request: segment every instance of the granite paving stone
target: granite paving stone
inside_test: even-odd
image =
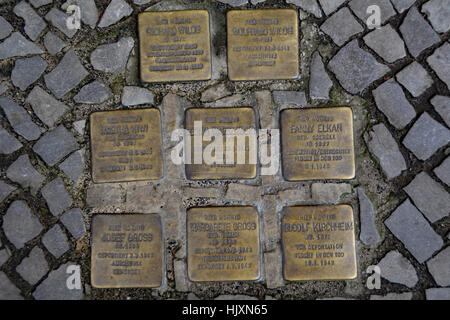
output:
[[[332,38],[333,41],[339,46],[341,46],[349,39],[354,35],[364,31],[364,29],[354,17],[348,8],[344,7],[329,17],[320,27],[322,31]]]
[[[435,120],[427,113],[425,112],[416,122],[407,134],[402,143],[421,160],[426,160],[432,156],[438,149],[446,145],[450,140],[450,130],[445,127]]]
[[[39,247],[34,247],[29,254],[29,256],[25,257],[22,261],[17,267],[16,270],[21,276],[25,280],[30,284],[33,285],[35,284],[48,272],[49,268],[48,264],[45,258],[44,253]]]
[[[6,39],[0,43],[0,59],[7,59],[13,57],[24,57],[22,56],[41,54],[45,52],[41,48],[34,43],[26,39],[23,35],[18,32],[14,32]]]
[[[0,202],[1,202],[7,198],[15,189],[16,191],[16,187],[10,185],[2,180],[0,180]],[[1,243],[0,246],[1,248]]]
[[[447,157],[438,167],[434,169],[434,173],[436,174],[439,179],[449,186],[450,186],[450,157]]]
[[[47,68],[48,64],[45,60],[38,56],[34,56],[30,58],[25,58],[16,60],[14,67],[12,71],[11,76],[12,83],[22,91],[26,90],[31,84],[38,80]]]
[[[58,53],[64,48],[68,45],[66,43],[53,33],[54,32],[48,31],[44,37],[44,45],[48,52],[52,55],[54,55]]]
[[[380,268],[381,273],[381,277],[393,283],[397,283],[402,284],[410,288],[412,288],[416,285],[419,280],[415,269],[411,263],[397,250],[393,250],[386,254],[383,258],[378,264]]]
[[[7,262],[7,261],[10,257],[11,256],[9,250],[6,248],[2,249],[0,249],[0,267]]]
[[[43,197],[46,201],[51,213],[55,216],[59,215],[72,205],[72,200],[65,188],[63,180],[59,177],[44,185],[41,191]]]
[[[433,223],[449,215],[450,211],[450,194],[439,183],[434,180],[425,172],[420,172],[411,183],[407,185],[404,189],[409,196],[416,207]]]
[[[62,11],[54,7],[46,14],[45,19],[49,22],[66,36],[70,38],[73,38],[75,34],[76,34],[78,30],[76,28],[70,29],[67,26],[67,22],[69,15]]]
[[[440,41],[440,39],[438,35],[431,27],[418,11],[416,7],[412,7],[408,12],[400,27],[400,31],[402,35],[407,47],[409,51],[413,57],[417,57],[426,49]]]
[[[88,71],[84,68],[75,52],[71,48],[64,56],[58,65],[49,73],[44,76],[45,81],[46,85],[58,99],[62,97],[73,89],[85,78],[89,75]]]
[[[60,220],[72,235],[74,238],[79,239],[85,235],[86,233],[86,229],[84,220],[81,212],[79,208],[75,208],[68,211],[61,216]]]
[[[417,0],[391,0],[391,2],[394,6],[396,10],[400,13],[402,13],[411,7],[416,1]]]
[[[438,285],[444,287],[450,286],[450,247],[447,247],[427,262],[427,266],[429,271],[432,275]]]
[[[131,7],[126,1],[122,0],[112,0],[107,7],[104,12],[98,26],[102,28],[110,26],[116,23],[122,19],[129,16],[134,11]]]
[[[333,83],[330,78],[326,71],[320,54],[316,51],[312,57],[309,86],[310,94],[311,99],[329,99],[329,92],[333,85]]]
[[[236,7],[244,5],[248,3],[248,0],[220,0],[218,1],[227,4],[231,6]]]
[[[99,46],[93,51],[90,57],[94,69],[115,74],[117,74],[125,70],[129,55],[134,47],[134,41],[132,37],[127,37],[119,40],[118,42]]]
[[[412,204],[410,200],[406,200],[393,212],[389,218],[385,220],[385,224],[390,231],[403,243],[408,251],[416,258],[419,263],[422,263],[432,257],[435,252],[442,248],[443,244],[442,238],[435,232],[427,221],[419,211]]]
[[[99,18],[99,13],[96,5],[94,0],[69,0],[63,4],[62,9],[67,10],[67,8],[71,5],[75,5],[79,6],[81,15],[81,21],[85,24],[86,24],[90,26],[90,28],[94,29],[96,25]]]
[[[414,108],[407,99],[401,87],[394,79],[390,79],[382,84],[372,92],[378,109],[383,112],[393,126],[397,129],[402,129],[410,123],[415,117],[416,113]]]
[[[443,96],[439,95],[434,96],[430,101],[434,108],[439,114],[448,126],[450,127],[450,97]]]
[[[372,13],[367,13],[367,8],[372,5],[376,5],[379,6],[381,13],[381,24],[384,24],[387,20],[396,15],[396,13],[392,5],[389,0],[353,0],[349,2],[349,6],[356,16],[364,22],[366,22],[369,17]]]
[[[51,254],[57,258],[59,258],[70,249],[70,247],[66,236],[59,225],[54,225],[42,238],[42,242],[43,244]]]
[[[446,84],[448,89],[450,89],[450,44],[446,41],[441,47],[437,48],[431,56],[427,58],[427,62],[436,73],[439,78]]]
[[[13,29],[10,23],[1,16],[0,17],[0,40],[1,40],[9,36],[13,30]]]
[[[84,159],[85,155],[85,151],[86,150],[82,149],[77,151],[72,154],[59,165],[59,167],[70,179],[76,183],[80,177],[83,173],[85,168],[85,164]]]
[[[378,231],[375,223],[375,219],[376,213],[372,203],[366,194],[362,187],[358,187],[357,192],[359,201],[360,215],[360,233],[359,238],[364,244],[369,245],[374,245],[380,242],[381,238]]]
[[[401,84],[410,92],[413,97],[418,97],[421,95],[429,88],[433,85],[433,80],[424,68],[417,62],[413,62],[400,71],[396,76],[397,81]]]
[[[39,118],[40,120],[48,126],[53,127],[69,109],[65,104],[59,101],[45,91],[39,86],[35,86],[28,96],[26,102],[30,104],[34,112]]]
[[[6,176],[11,180],[15,182],[20,184],[24,188],[30,188],[31,192],[35,194],[44,180],[46,178],[34,168],[31,163],[28,155],[25,154],[18,157],[16,161],[11,164],[8,168],[6,172]]]
[[[333,12],[347,0],[319,0],[320,6],[321,4],[322,9],[326,15],[330,15]]]
[[[109,87],[107,87],[101,80],[97,80],[88,84],[81,88],[78,94],[74,97],[74,101],[78,103],[96,104],[100,104],[112,97],[112,93]]]
[[[309,13],[314,15],[317,19],[322,17],[322,13],[320,7],[317,2],[317,0],[287,0],[285,1],[289,4],[293,4],[299,7],[305,11]]]
[[[0,300],[23,300],[23,298],[20,293],[20,291],[9,279],[4,272],[0,271]]]
[[[0,154],[10,154],[20,149],[23,145],[13,136],[9,133],[2,127],[0,125]]]
[[[27,204],[21,200],[15,200],[9,207],[3,218],[3,223],[2,227],[5,234],[9,241],[18,249],[23,248],[26,243],[40,234],[43,229],[43,227],[36,216],[31,211]]]
[[[129,106],[145,104],[153,104],[154,102],[154,95],[147,89],[139,87],[133,86],[125,86],[122,93],[122,104],[126,106]]]
[[[430,22],[432,26],[437,32],[442,33],[446,32],[450,30],[450,8],[448,0],[430,0],[423,5],[421,11],[426,14],[427,18]]]
[[[281,106],[298,107],[303,107],[307,105],[307,101],[306,96],[304,91],[274,91],[273,93],[273,97],[274,103]]]
[[[361,92],[368,87],[371,83],[385,75],[390,69],[390,68],[376,61],[376,59],[369,53],[360,48],[356,39],[350,42],[337,53],[329,62],[328,67],[336,76],[342,87],[351,93],[356,94]]]
[[[54,1],[52,0],[29,0],[29,2],[34,6],[32,7],[38,8],[45,5],[51,4]]]
[[[368,34],[363,38],[366,45],[372,49],[382,58],[388,63],[392,63],[407,56],[405,46],[403,41],[397,32],[393,29],[391,25],[387,24],[387,25],[373,31]]]
[[[77,149],[78,145],[74,137],[64,126],[61,125],[55,129],[44,134],[34,146],[33,149],[48,165],[53,166],[68,154]]]
[[[45,22],[34,10],[26,1],[21,1],[14,7],[13,12],[19,17],[23,18],[25,22],[24,30],[31,40],[35,41],[46,27],[47,25]]]
[[[426,299],[429,300],[450,300],[450,288],[428,288],[430,289],[426,289],[425,294],[426,292]]]

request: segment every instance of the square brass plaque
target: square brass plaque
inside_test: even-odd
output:
[[[252,207],[205,207],[203,208],[192,208],[187,211],[188,274],[191,281],[233,281],[258,280],[260,276],[260,253],[258,212]]]
[[[352,179],[355,175],[355,165],[352,110],[348,107],[333,107],[329,108],[289,109],[281,111],[281,131],[282,165],[284,178],[289,181],[324,179]]]
[[[257,140],[252,138],[251,132],[256,139],[256,118],[254,110],[249,107],[241,107],[239,108],[192,108],[187,110],[185,116],[185,127],[191,134],[191,164],[186,164],[186,174],[187,178],[192,180],[205,179],[251,179],[256,177],[257,146],[250,142]],[[216,153],[208,151],[211,144],[215,142],[214,138],[209,141],[205,141],[204,136],[207,129],[214,129],[219,130],[222,135],[223,148]],[[200,158],[200,164],[196,159],[195,152],[200,156],[207,153],[217,157],[222,163],[217,162],[209,164]],[[195,133],[195,123],[201,123],[201,131]],[[235,138],[231,140],[232,134],[227,134],[227,130],[235,130]],[[238,161],[238,154],[245,156],[244,161]],[[237,143],[241,140],[245,141],[245,145]],[[230,154],[229,161],[227,161],[227,154]],[[195,139],[202,139],[203,135],[203,142]],[[236,131],[242,128],[242,132]],[[195,141],[200,141],[197,145]]]
[[[161,222],[159,216],[151,215],[137,214],[133,215],[94,215],[92,226],[91,279],[92,285],[97,288],[128,288],[132,287],[145,288],[161,286],[163,273],[163,253]]]
[[[297,79],[299,75],[299,32],[298,11],[290,9],[268,9],[264,10],[233,10],[228,12],[227,16],[228,52],[228,70],[230,81],[256,80]]]
[[[140,59],[141,81],[146,82],[166,82],[200,80],[209,80],[211,76],[211,61],[210,26],[209,13],[205,10],[183,10],[181,11],[155,12],[146,12],[139,14],[138,21],[140,52]]]
[[[356,278],[357,274],[353,212],[352,207],[348,205],[337,205],[335,206],[300,206],[287,208],[282,220],[282,242],[284,262],[284,275],[286,280],[294,281],[307,280],[329,280],[352,279]]]
[[[95,183],[146,180],[158,180],[162,178],[163,168],[161,150],[162,138],[161,134],[160,111],[155,108],[150,109],[128,110],[98,112],[91,114],[90,121],[92,162],[92,174]]]

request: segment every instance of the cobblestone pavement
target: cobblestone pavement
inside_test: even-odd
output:
[[[12,1],[1,0],[0,10],[0,299],[227,299],[232,298],[249,299],[450,299],[450,158],[450,32],[450,5],[448,0],[222,0],[173,1],[137,0],[71,0],[64,2],[45,0]],[[277,128],[279,111],[287,107],[350,105],[354,113],[357,177],[349,181],[285,182],[280,172],[273,176],[260,176],[252,180],[190,182],[185,177],[184,169],[171,163],[168,156],[173,148],[168,136],[173,129],[183,126],[184,109],[193,106],[252,106],[258,111],[261,128]],[[263,276],[258,282],[194,283],[189,281],[186,272],[185,209],[194,205],[255,205],[266,225],[263,235]],[[358,275],[355,280],[287,282],[282,278],[279,221],[282,208],[287,205],[319,204],[346,203],[354,206],[356,221]],[[158,289],[93,289],[90,283],[90,226],[93,213],[160,213],[165,234],[166,253],[164,286]],[[139,79],[137,16],[139,12],[189,8],[210,10],[212,23],[213,75],[211,81],[165,84],[142,84]],[[143,108],[153,105],[161,110],[165,161],[164,179],[154,182],[94,184],[91,178],[89,115],[94,111]],[[293,81],[266,81],[230,82],[227,76],[226,53],[226,12],[234,7],[241,9],[270,8],[298,8],[300,13],[300,79]],[[69,265],[81,265],[82,290],[68,290],[65,284]],[[81,29],[67,29],[65,10],[70,3],[81,6]],[[381,27],[370,31],[366,23],[368,6],[374,4],[381,8]],[[381,288],[372,290],[366,286],[370,264],[381,267]]]

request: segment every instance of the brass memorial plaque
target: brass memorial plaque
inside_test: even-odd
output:
[[[162,285],[163,267],[163,248],[161,222],[159,216],[138,214],[130,215],[102,215],[94,215],[92,226],[91,281],[93,286],[97,288],[129,288],[134,287],[143,288],[158,287]]]
[[[258,213],[254,207],[206,207],[202,208],[192,208],[188,210],[187,215],[188,274],[191,281],[233,281],[256,280],[260,279],[260,250]]]
[[[306,206],[288,207],[282,220],[282,241],[284,264],[284,275],[286,280],[294,281],[307,280],[329,280],[352,279],[356,278],[357,272],[355,246],[355,233],[352,207],[348,205],[338,205],[334,206]]]
[[[288,109],[281,112],[281,131],[282,165],[284,178],[289,181],[324,179],[352,179],[355,175],[355,165],[352,110],[348,107],[332,107],[330,108]]]
[[[185,120],[185,126],[191,135],[191,148],[190,165],[187,161],[186,168],[186,174],[187,178],[192,180],[207,179],[251,179],[256,177],[257,150],[256,121],[255,111],[249,107],[241,107],[239,108],[191,108],[186,111]],[[209,129],[217,131],[222,137],[208,139],[207,134]],[[210,162],[204,157],[211,154],[214,158],[214,162]],[[217,145],[217,149],[212,147]]]
[[[299,78],[299,32],[298,11],[291,9],[267,9],[263,10],[233,10],[228,12],[227,17],[228,49],[228,70],[230,81],[259,80],[294,79]]]
[[[150,109],[127,110],[98,112],[91,114],[90,121],[91,138],[92,172],[93,179],[95,183],[146,180],[160,180],[163,175],[163,168],[161,150],[162,138],[161,134],[160,111],[155,108]]]
[[[140,59],[141,81],[146,82],[166,82],[200,80],[209,80],[212,74],[211,67],[210,22],[208,10],[182,10],[180,11],[156,12],[146,12],[139,14],[138,21],[140,52]]]

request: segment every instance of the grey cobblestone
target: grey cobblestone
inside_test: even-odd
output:
[[[127,2],[123,0],[112,0],[109,4],[107,8],[106,8],[98,25],[101,29],[112,25],[116,23],[123,18],[127,17],[131,14],[133,10]]]
[[[289,4],[293,4],[299,7],[307,12],[312,14],[317,18],[318,18],[322,17],[322,13],[320,8],[317,2],[317,0],[287,0],[285,1]]]
[[[447,157],[438,167],[434,169],[434,171],[438,178],[442,181],[449,186],[450,186],[450,157]]]
[[[0,17],[0,40],[1,40],[9,36],[13,30],[13,29],[10,23],[1,16]]]
[[[67,44],[53,33],[54,32],[49,31],[44,37],[44,45],[48,52],[52,55],[54,55],[61,51],[61,50],[67,46]]]
[[[23,145],[13,136],[7,132],[4,128],[0,126],[0,154],[10,154],[20,149]]]
[[[391,1],[395,8],[399,13],[402,13],[411,7],[416,1],[417,0],[391,0]]]
[[[121,38],[118,42],[99,46],[92,52],[90,59],[94,69],[110,73],[116,74],[121,72],[125,70],[129,54],[130,54],[134,46],[134,40],[130,37],[125,38]]]
[[[220,0],[218,1],[227,4],[231,6],[236,7],[244,5],[248,3],[248,0]]]
[[[59,165],[59,167],[70,179],[76,183],[85,170],[85,151],[86,150],[82,149],[75,152],[71,155]]]
[[[81,21],[86,24],[90,26],[93,30],[94,29],[99,18],[99,13],[96,5],[94,0],[68,0],[62,7],[62,9],[66,9],[69,5],[76,5],[80,7],[81,17]]]
[[[52,166],[59,162],[63,158],[70,153],[78,148],[78,144],[73,136],[64,126],[61,125],[55,129],[44,134],[34,146],[33,149],[48,165]]]
[[[407,292],[405,293],[389,293],[384,296],[378,295],[372,295],[370,296],[370,300],[412,300],[412,296],[413,296],[411,292]]]
[[[64,35],[70,38],[73,38],[75,34],[76,34],[78,30],[74,28],[75,29],[69,29],[67,26],[67,21],[68,15],[62,11],[54,7],[46,14],[45,19],[50,22],[53,26],[60,30]]]
[[[430,289],[426,289],[426,299],[429,300],[450,300],[450,288],[428,288]]]
[[[13,57],[18,57],[36,54],[40,54],[44,53],[42,49],[32,42],[28,40],[22,35],[18,32],[13,32],[10,36],[1,43],[0,44],[0,59],[7,59]]]
[[[447,0],[431,0],[427,2],[422,6],[422,12],[426,14],[428,19],[433,27],[436,31],[442,33],[446,32],[450,30],[450,7]]]
[[[23,298],[20,293],[20,291],[9,279],[4,273],[0,271],[0,300],[23,300]]]
[[[14,68],[11,74],[11,79],[13,84],[18,87],[23,91],[27,89],[31,84],[38,80],[47,68],[48,64],[45,60],[38,56],[33,56],[35,57],[20,59],[16,60]]]
[[[363,38],[367,46],[374,50],[377,54],[387,62],[392,63],[407,56],[405,46],[403,41],[397,32],[389,24],[373,31],[368,34]]]
[[[46,201],[51,213],[55,216],[59,215],[72,205],[72,201],[64,186],[64,181],[59,177],[46,184],[41,191],[42,195]]]
[[[375,219],[376,213],[370,200],[367,196],[363,188],[357,188],[357,192],[359,200],[360,216],[360,234],[359,238],[364,244],[369,245],[375,245],[381,241],[381,238],[378,231],[375,223]]]
[[[369,17],[371,13],[367,13],[367,8],[372,5],[376,5],[380,8],[381,14],[381,24],[383,24],[389,19],[396,14],[395,10],[389,0],[353,0],[349,2],[349,5],[352,10],[362,21],[366,22]]]
[[[433,81],[431,77],[423,67],[417,62],[413,62],[398,73],[396,76],[397,81],[401,84],[411,93],[413,97],[418,97],[424,93],[427,89],[433,85]]]
[[[107,87],[102,81],[97,80],[88,84],[81,88],[78,94],[74,97],[74,101],[78,103],[95,104],[100,104],[112,97],[112,93],[109,87]]]
[[[341,46],[349,39],[354,35],[364,31],[364,29],[357,21],[346,6],[329,17],[321,26],[321,30],[331,37],[334,42],[339,46]]]
[[[16,15],[24,19],[25,23],[24,31],[28,35],[31,40],[35,41],[46,27],[47,25],[45,22],[34,10],[26,1],[21,1],[15,6],[13,10]]]
[[[30,188],[31,192],[35,194],[44,180],[45,178],[42,174],[37,171],[32,165],[27,154],[17,157],[17,160],[10,165],[6,172],[6,176],[11,180],[15,182],[20,184],[24,188]]]
[[[436,95],[430,101],[434,108],[439,114],[448,126],[450,127],[450,97]]]
[[[273,93],[273,97],[274,103],[280,105],[280,106],[299,107],[303,107],[307,105],[306,94],[302,91],[274,91]]]
[[[153,105],[154,101],[154,95],[148,89],[139,87],[131,86],[125,86],[122,93],[122,104],[126,106],[131,106],[135,105],[148,104]]]
[[[446,41],[441,47],[437,48],[431,56],[427,60],[428,63],[442,81],[446,84],[448,89],[450,89],[450,44]]]
[[[85,235],[86,231],[86,229],[82,214],[79,208],[75,208],[68,211],[62,215],[60,219],[63,224],[67,228],[74,238],[79,239]]]
[[[48,264],[45,258],[43,251],[38,247],[34,247],[31,251],[28,257],[25,257],[22,261],[17,267],[16,270],[21,276],[25,280],[32,285],[36,284],[47,272],[49,269]]]
[[[417,283],[419,279],[418,278],[417,273],[412,264],[402,255],[396,250],[393,250],[386,254],[384,258],[378,263],[381,271],[381,276],[387,280],[394,283],[399,283],[404,285],[412,289]]]
[[[450,247],[447,247],[427,262],[428,269],[432,275],[438,285],[443,287],[450,286]]]
[[[347,0],[319,0],[319,2],[323,10],[326,15],[330,15],[333,12]]]
[[[6,183],[2,180],[0,180],[0,202],[1,202],[7,198],[16,188]],[[0,242],[0,246],[1,248],[1,244]]]
[[[52,96],[45,91],[39,86],[35,86],[26,99],[26,103],[28,103],[31,105],[34,112],[39,118],[45,124],[50,127],[53,127],[69,109],[65,104],[57,100]]]
[[[63,232],[59,225],[54,225],[42,238],[42,242],[43,244],[51,254],[57,258],[59,258],[70,249],[68,241],[66,236]]]
[[[309,86],[309,90],[311,99],[329,99],[329,94],[331,87],[332,89],[333,83],[329,76],[326,72],[325,67],[322,61],[320,54],[316,51],[312,57],[310,79]]]

